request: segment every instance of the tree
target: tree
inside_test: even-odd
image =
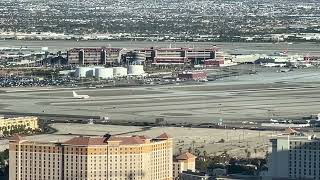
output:
[[[9,168],[8,164],[9,158],[9,150],[7,149],[2,152],[0,152],[0,177],[4,177],[2,178],[8,177],[9,173]]]
[[[9,131],[5,130],[4,132],[3,130],[3,136],[8,136],[9,135]]]
[[[247,159],[250,159],[251,155],[251,152],[249,151],[247,151],[246,155]]]
[[[0,152],[0,168],[4,167],[7,163],[7,162],[9,159],[9,150],[7,149],[2,152]]]
[[[244,149],[245,154],[247,154],[248,150],[249,149]]]
[[[199,157],[201,153],[199,149],[196,148],[194,151],[197,156]]]
[[[207,151],[204,150],[203,153],[204,158],[207,158],[208,156]]]
[[[227,156],[228,155],[227,150],[223,150],[225,151],[223,152],[222,155]]]
[[[266,151],[265,155],[265,159],[268,159],[270,155],[268,151]]]
[[[202,172],[207,171],[208,166],[208,162],[203,160],[204,159],[198,158],[196,160],[196,166],[197,170],[201,171]]]
[[[254,152],[256,158],[257,151],[256,147],[255,149],[254,147]]]
[[[195,149],[195,145],[196,141],[194,139],[192,142],[192,149],[194,150]]]

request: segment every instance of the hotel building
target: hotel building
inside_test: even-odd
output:
[[[269,166],[267,177],[263,179],[315,179],[320,180],[320,140],[314,136],[308,136],[298,132],[290,128],[288,128],[285,133],[278,136],[270,140],[272,145],[272,152],[268,160]]]
[[[38,124],[38,120],[40,120],[36,117],[32,117],[32,116],[30,117],[26,117],[10,118],[6,118],[0,117],[0,134],[3,134],[4,131],[6,131],[10,133],[13,129],[21,127],[25,129],[28,129],[35,130],[39,128]]]
[[[126,137],[106,135],[102,137],[76,137],[64,142],[47,143],[33,142],[28,141],[18,136],[13,137],[10,141],[9,146],[9,161],[10,171],[9,176],[10,180],[103,180],[124,180],[128,179],[143,180],[173,180],[172,165],[172,160],[173,154],[172,150],[173,140],[165,133],[155,138],[151,138],[146,136],[136,136]]]

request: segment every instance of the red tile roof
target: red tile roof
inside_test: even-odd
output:
[[[159,136],[155,138],[157,139],[166,139],[173,138],[166,133],[164,133]]]
[[[192,154],[188,152],[187,152],[185,153],[184,153],[176,157],[177,160],[184,160],[193,159],[197,157]]]
[[[119,136],[101,137],[87,137],[82,136],[78,137],[75,137],[63,143],[63,144],[70,145],[86,146],[99,145],[106,145],[111,142],[119,142],[120,145],[139,144],[144,144],[145,142],[144,140],[148,137],[146,136],[141,136],[143,137],[138,136],[124,137]]]
[[[25,140],[24,138],[17,134],[16,134],[10,138],[9,137],[9,141],[14,141],[19,142]]]
[[[75,137],[63,143],[64,144],[77,145],[81,146],[98,145],[105,145],[103,144],[107,145],[107,143],[105,141],[106,138],[102,137],[85,137],[81,136],[79,137]]]
[[[289,127],[290,128],[285,129],[285,133],[291,135],[297,134],[299,132],[295,130]]]
[[[142,139],[146,140],[147,139],[153,139],[151,137],[144,135],[143,135],[138,136]]]
[[[142,140],[141,138],[137,136],[127,137],[123,137],[111,136],[111,138],[107,141],[119,141],[120,143],[120,145],[138,144],[144,144],[143,138]]]

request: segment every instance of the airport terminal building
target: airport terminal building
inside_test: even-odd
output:
[[[211,61],[222,60],[219,58],[219,54],[216,47],[206,48],[149,48],[135,49],[132,51],[128,51],[122,48],[87,48],[75,48],[68,50],[67,55],[68,63],[72,65],[86,66],[93,65],[108,65],[112,66],[122,64],[120,63],[129,64],[136,63],[140,64],[159,65],[204,65],[206,61]]]
[[[73,48],[68,51],[67,54],[68,59],[68,63],[74,65],[81,65],[79,66],[86,65],[111,65],[120,63],[122,53],[124,49],[120,48]]]

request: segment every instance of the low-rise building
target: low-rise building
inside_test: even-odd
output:
[[[174,158],[173,165],[173,176],[176,180],[182,172],[185,171],[195,172],[195,162],[196,156],[188,152],[186,152]]]
[[[185,171],[184,171],[180,174],[179,179],[180,180],[210,180],[214,178],[211,178],[208,174],[199,172]]]
[[[206,80],[208,75],[206,71],[186,71],[182,72],[178,74],[178,78],[181,80]]]
[[[215,169],[211,169],[209,173],[210,175],[214,177],[218,177],[227,175],[227,170],[224,168],[213,168]]]
[[[233,174],[231,174],[224,176],[216,177],[215,180],[258,180],[263,179],[259,176],[249,175]]]
[[[39,129],[39,127],[38,123],[39,119],[36,117],[30,116],[32,117],[26,117],[8,118],[0,117],[0,134],[4,134],[4,132],[5,132],[9,133],[15,129],[21,129],[25,130],[29,129],[31,130],[35,130]]]

